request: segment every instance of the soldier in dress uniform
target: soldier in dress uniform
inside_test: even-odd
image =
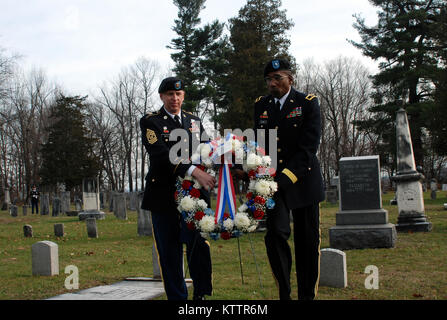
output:
[[[183,242],[187,247],[187,259],[194,288],[193,299],[203,299],[205,295],[212,295],[212,274],[209,244],[200,234],[197,230],[192,231],[188,229],[177,208],[174,196],[176,190],[175,185],[177,177],[192,176],[198,180],[200,184],[209,190],[214,187],[215,179],[211,176],[190,163],[183,157],[172,158],[170,151],[178,142],[183,143],[181,150],[191,156],[192,139],[198,139],[198,143],[207,139],[202,137],[204,130],[199,118],[181,109],[185,94],[183,81],[174,77],[169,77],[162,81],[159,88],[159,92],[163,105],[157,112],[147,114],[141,118],[140,123],[143,143],[149,155],[150,166],[146,179],[144,196],[141,208],[151,211],[152,217],[154,238],[158,255],[165,291],[169,300],[186,300],[188,295],[183,273]],[[170,141],[170,133],[176,129],[183,129],[187,138],[182,136],[183,141]],[[201,191],[203,199],[209,203],[209,193],[203,187]]]
[[[254,117],[255,129],[265,129],[268,136],[268,129],[276,129],[277,150],[269,150],[270,156],[276,151],[277,161],[277,169],[275,179],[278,183],[278,192],[274,194],[275,207],[267,212],[267,232],[265,238],[267,253],[274,277],[279,288],[280,299],[290,299],[290,277],[292,261],[291,251],[287,241],[291,233],[290,222],[290,211],[292,211],[296,268],[298,287],[298,298],[305,300],[314,299],[317,292],[319,276],[320,239],[319,216],[319,202],[324,200],[323,181],[319,162],[316,155],[320,140],[320,107],[316,97],[298,92],[292,87],[293,81],[293,76],[290,65],[287,61],[280,59],[271,60],[265,67],[264,78],[270,95],[260,97],[256,100]]]
[[[34,208],[36,208],[36,214],[39,214],[39,198],[40,194],[35,185],[33,185],[30,193],[32,209],[32,214],[34,214]]]

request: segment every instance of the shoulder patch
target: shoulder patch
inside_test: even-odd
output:
[[[259,97],[255,100],[255,103],[259,102],[264,96],[261,96]]]
[[[317,97],[313,94],[308,94],[310,95],[307,95],[305,99],[310,101],[314,99],[315,98]]]

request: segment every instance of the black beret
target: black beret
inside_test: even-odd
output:
[[[170,77],[163,79],[158,90],[159,93],[162,93],[170,90],[174,90],[178,91],[180,90],[184,90],[184,86],[183,81],[177,78],[173,77]]]
[[[280,59],[274,59],[267,63],[264,70],[264,77],[266,77],[268,73],[282,70],[286,70],[291,71],[291,67],[288,61]]]

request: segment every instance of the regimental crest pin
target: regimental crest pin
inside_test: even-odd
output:
[[[180,80],[178,81],[174,84],[176,90],[179,90],[181,87],[181,81]]]
[[[276,70],[280,68],[280,64],[279,60],[273,60],[272,63],[272,67]]]

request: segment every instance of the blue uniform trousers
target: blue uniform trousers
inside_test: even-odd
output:
[[[186,243],[187,253],[187,260],[189,264],[189,271],[193,281],[194,291],[194,296],[212,295],[212,270],[209,243],[201,237],[199,232],[188,230],[184,221],[178,212],[167,212],[152,212],[152,218],[154,237],[159,258],[159,262],[165,290],[168,300],[186,300],[188,296],[187,289],[183,274],[183,244]]]

